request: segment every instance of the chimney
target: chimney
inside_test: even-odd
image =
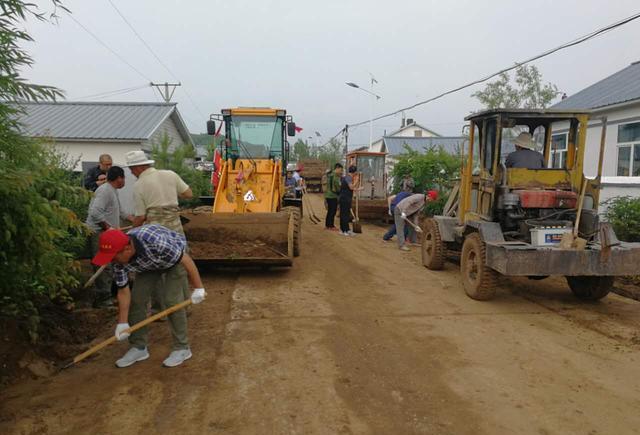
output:
[[[406,126],[408,126],[414,124],[414,120],[411,118],[410,118],[406,120]]]
[[[562,100],[566,99],[567,98],[567,94],[565,93],[563,93],[561,99]]]

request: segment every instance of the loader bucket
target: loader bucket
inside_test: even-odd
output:
[[[202,263],[232,266],[291,266],[293,261],[293,216],[286,212],[268,213],[202,213],[186,212],[181,215],[189,222],[183,224],[191,256],[197,261]]]

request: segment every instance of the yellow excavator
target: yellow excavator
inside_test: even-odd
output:
[[[222,163],[218,173],[218,182],[212,209],[201,213],[196,210],[183,213],[184,228],[192,255],[197,260],[202,262],[234,266],[292,266],[294,257],[299,255],[300,249],[302,204],[301,199],[285,198],[285,172],[289,151],[287,136],[294,136],[296,132],[295,124],[285,110],[266,108],[244,108],[223,109],[220,114],[212,115],[207,124],[207,134],[216,135],[216,121],[224,123],[225,137],[222,147]]]

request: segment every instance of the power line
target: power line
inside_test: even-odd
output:
[[[117,13],[123,20],[135,35],[142,43],[157,61],[173,78],[179,82],[182,82],[165,63],[161,59],[141,35],[137,32],[135,28],[118,8],[112,0],[108,0],[108,1]],[[186,88],[183,89],[189,100],[194,107],[200,114],[204,119],[207,116],[204,113],[195,102],[193,98]]]
[[[517,62],[512,66],[508,67],[484,77],[440,94],[436,96],[392,112],[373,118],[373,120],[367,120],[348,125],[349,128],[366,124],[372,121],[383,119],[434,101],[448,95],[472,86],[478,84],[485,82],[501,74],[512,70],[531,62],[550,55],[557,52],[584,42],[615,29],[616,28],[640,18],[639,12],[624,19],[596,30],[559,46],[548,50],[523,61]]]
[[[120,60],[128,66],[138,74],[149,82],[152,80],[149,78],[120,55],[90,30],[76,19],[70,12],[67,12],[68,16],[78,25],[86,32],[91,36],[100,44],[108,50]]]
[[[150,86],[149,84],[146,84],[133,87],[125,88],[109,91],[102,92],[100,93],[82,96],[75,99],[77,100],[93,98],[105,98],[109,97],[128,93],[145,88]]]

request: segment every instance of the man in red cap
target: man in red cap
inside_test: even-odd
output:
[[[118,323],[114,334],[119,341],[128,338],[132,346],[126,354],[116,362],[117,367],[124,368],[150,357],[147,347],[147,328],[142,328],[130,335],[125,332],[130,326],[145,319],[152,291],[156,288],[164,306],[169,307],[184,301],[183,283],[186,276],[194,288],[190,297],[193,304],[197,304],[203,301],[206,295],[197,267],[189,255],[185,254],[186,242],[185,236],[159,225],[151,224],[135,228],[127,234],[119,230],[109,229],[100,235],[99,250],[92,263],[99,266],[113,262],[114,280],[118,287]],[[168,316],[174,343],[172,352],[163,364],[168,367],[174,367],[181,364],[192,356],[187,337],[187,313],[182,309]],[[135,286],[132,290],[129,285],[129,272],[136,272]]]
[[[394,212],[394,219],[396,226],[399,249],[403,251],[409,251],[410,249],[405,243],[405,221],[410,221],[414,225],[418,225],[418,218],[420,213],[425,207],[427,202],[437,200],[438,196],[438,192],[434,190],[428,190],[423,194],[414,194],[401,200],[396,206]],[[409,239],[412,243],[417,243],[417,235],[412,225],[409,225],[408,229]]]

